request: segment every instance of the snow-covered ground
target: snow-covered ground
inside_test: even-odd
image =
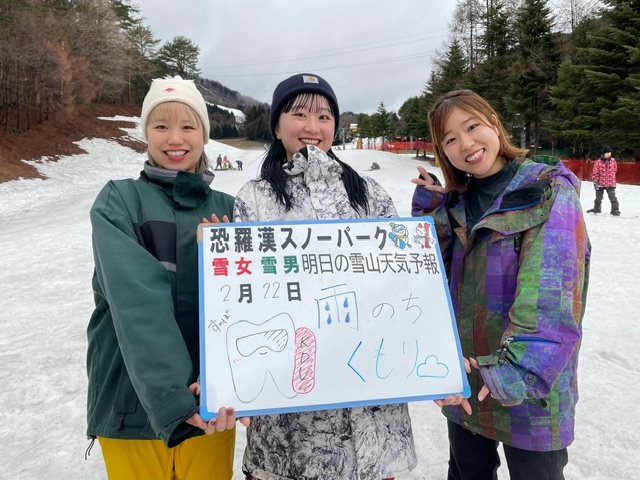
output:
[[[85,439],[85,375],[86,327],[92,308],[91,278],[92,268],[89,209],[100,188],[111,178],[137,177],[145,157],[112,141],[96,139],[79,142],[87,154],[69,156],[54,162],[36,162],[39,170],[48,180],[19,180],[0,184],[0,306],[0,478],[63,480],[106,479],[100,449],[97,443],[87,461],[83,458],[89,442]],[[640,257],[637,246],[640,238],[640,186],[618,186],[622,217],[586,215],[593,248],[591,279],[580,365],[580,400],[577,410],[577,439],[569,449],[570,463],[565,471],[567,480],[636,480],[640,474],[640,432],[635,428],[640,420],[640,383],[633,363],[640,344]],[[439,170],[409,156],[373,151],[353,150],[349,147],[336,153],[359,171],[376,178],[391,195],[401,216],[409,216],[413,185],[409,183],[418,164],[439,175]],[[446,478],[447,446],[445,421],[432,401],[410,404],[419,461],[418,467],[404,479],[442,480]],[[256,174],[264,151],[242,151],[212,141],[206,147],[210,159],[225,153],[233,163],[240,158],[244,163],[244,171],[217,171],[213,187],[232,194]],[[245,433],[238,428],[235,480],[243,478],[240,468]],[[582,200],[585,211],[592,207],[594,192],[590,182],[583,182]],[[499,472],[501,480],[509,478],[503,465]],[[379,163],[381,170],[367,171],[373,162]],[[139,129],[132,128],[129,135],[140,138]]]

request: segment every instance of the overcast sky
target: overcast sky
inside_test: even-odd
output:
[[[188,37],[200,48],[199,66],[202,76],[219,82],[225,86],[263,102],[270,103],[273,90],[280,81],[294,73],[311,72],[324,77],[335,90],[341,111],[374,113],[382,101],[389,110],[397,111],[408,97],[419,95],[429,75],[435,50],[442,51],[448,36],[448,28],[455,5],[454,0],[242,0],[185,0],[178,2],[171,0],[132,0],[140,9],[140,15],[161,44],[181,35]]]

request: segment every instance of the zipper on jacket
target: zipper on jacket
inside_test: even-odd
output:
[[[541,203],[545,199],[550,198],[553,188],[549,188],[550,183],[544,190],[542,198],[537,199],[527,204],[520,205],[508,208],[499,208],[495,210],[485,212],[477,221],[472,230],[475,229],[477,224],[482,220],[488,216],[493,214],[498,213],[513,211],[524,210],[535,206]]]
[[[508,337],[511,338],[513,342],[542,342],[561,343],[561,342],[554,340],[553,340],[546,338],[531,336],[523,336],[519,337]]]
[[[516,253],[520,253],[521,249],[522,238],[519,234],[518,236],[514,237],[514,249]]]
[[[504,342],[501,348],[501,349],[497,363],[501,366],[505,363],[508,350],[508,348],[511,342],[514,341],[514,337],[507,337]]]
[[[529,336],[525,337],[515,337],[511,336],[506,338],[501,348],[497,363],[502,366],[506,361],[506,356],[508,352],[509,345],[513,342],[542,342],[561,343],[557,341],[545,338]]]
[[[504,365],[509,345],[514,342],[522,342],[527,341],[538,342],[542,342],[561,343],[556,341],[542,338],[540,337],[515,337],[511,336],[506,338],[501,348],[500,354],[498,360],[498,365]],[[548,401],[544,398],[537,399],[542,407],[547,409]]]

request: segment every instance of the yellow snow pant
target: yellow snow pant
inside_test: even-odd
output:
[[[217,480],[228,480],[232,479],[236,429],[190,438],[174,448],[167,448],[161,440],[133,440],[98,437],[107,471],[107,475],[110,480]]]

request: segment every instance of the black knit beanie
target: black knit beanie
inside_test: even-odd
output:
[[[604,145],[602,149],[601,155],[605,155],[607,153],[612,153],[612,150],[610,146],[606,145]]]
[[[286,103],[293,98],[302,93],[319,94],[327,98],[333,110],[335,125],[335,131],[337,134],[339,123],[339,112],[338,103],[334,91],[327,81],[317,75],[306,73],[294,75],[281,82],[274,90],[270,113],[270,130],[273,138],[276,139],[275,128],[278,122],[280,114]]]

